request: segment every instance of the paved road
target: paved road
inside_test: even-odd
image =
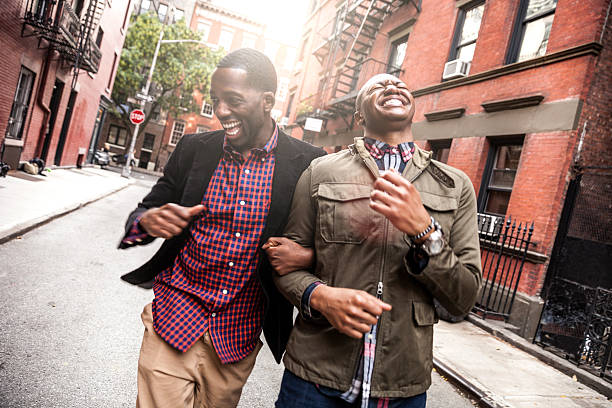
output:
[[[119,275],[147,259],[160,244],[126,251],[116,250],[125,216],[150,187],[152,177],[140,177],[137,184],[39,228],[17,239],[0,246],[0,407],[96,408],[133,407],[136,393],[136,366],[143,328],[139,316],[143,306],[151,300],[153,293],[120,282]],[[271,407],[278,391],[282,368],[274,362],[270,353],[264,348],[243,393],[240,408]],[[430,408],[453,408],[472,407],[471,402],[435,373],[428,404]]]

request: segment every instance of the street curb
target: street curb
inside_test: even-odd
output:
[[[0,245],[12,240],[19,236],[59,218],[83,207],[120,191],[133,184],[130,180],[128,184],[114,189],[101,195],[87,201],[77,203],[73,205],[70,205],[51,213],[20,224],[6,231],[0,232]]]
[[[504,402],[504,400],[489,390],[475,379],[461,375],[450,363],[443,361],[433,356],[433,364],[438,373],[451,379],[451,382],[467,392],[476,400],[480,407],[491,408],[510,408],[511,406]]]
[[[612,399],[612,385],[604,380],[578,367],[567,360],[553,354],[510,331],[480,318],[480,317],[471,314],[466,317],[466,320],[494,336],[535,357],[566,375],[573,377],[579,382],[591,388],[607,397],[608,399]]]

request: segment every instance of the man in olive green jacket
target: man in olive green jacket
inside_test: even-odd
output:
[[[481,281],[481,269],[474,189],[469,179],[463,172],[431,159],[431,154],[412,144],[411,122],[414,114],[414,99],[402,81],[391,75],[381,74],[368,81],[360,91],[357,99],[355,119],[364,129],[364,138],[358,138],[347,150],[315,159],[301,177],[295,191],[286,236],[315,251],[315,260],[312,270],[301,270],[276,277],[275,282],[279,289],[300,311],[290,338],[284,360],[286,370],[276,407],[334,407],[361,399],[362,408],[383,402],[380,406],[425,407],[425,391],[431,385],[433,325],[437,320],[433,304],[434,297],[453,314],[467,313],[474,304]]]

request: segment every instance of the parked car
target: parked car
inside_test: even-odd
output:
[[[104,149],[100,149],[94,153],[94,164],[96,164],[100,165],[103,169],[108,165],[110,164],[110,156],[108,152]]]

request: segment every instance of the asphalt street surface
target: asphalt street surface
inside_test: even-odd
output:
[[[162,242],[155,242],[149,246],[120,251],[116,249],[126,216],[152,185],[153,177],[134,174],[137,183],[119,192],[69,214],[0,246],[0,408],[24,407],[91,408],[135,407],[137,362],[143,330],[140,315],[143,307],[152,300],[152,292],[128,285],[119,279],[120,275],[145,262]],[[269,351],[264,347],[243,393],[239,408],[272,407],[280,385],[282,366],[275,363]],[[434,383],[428,394],[428,408],[460,408],[473,406],[469,399],[434,372]]]

